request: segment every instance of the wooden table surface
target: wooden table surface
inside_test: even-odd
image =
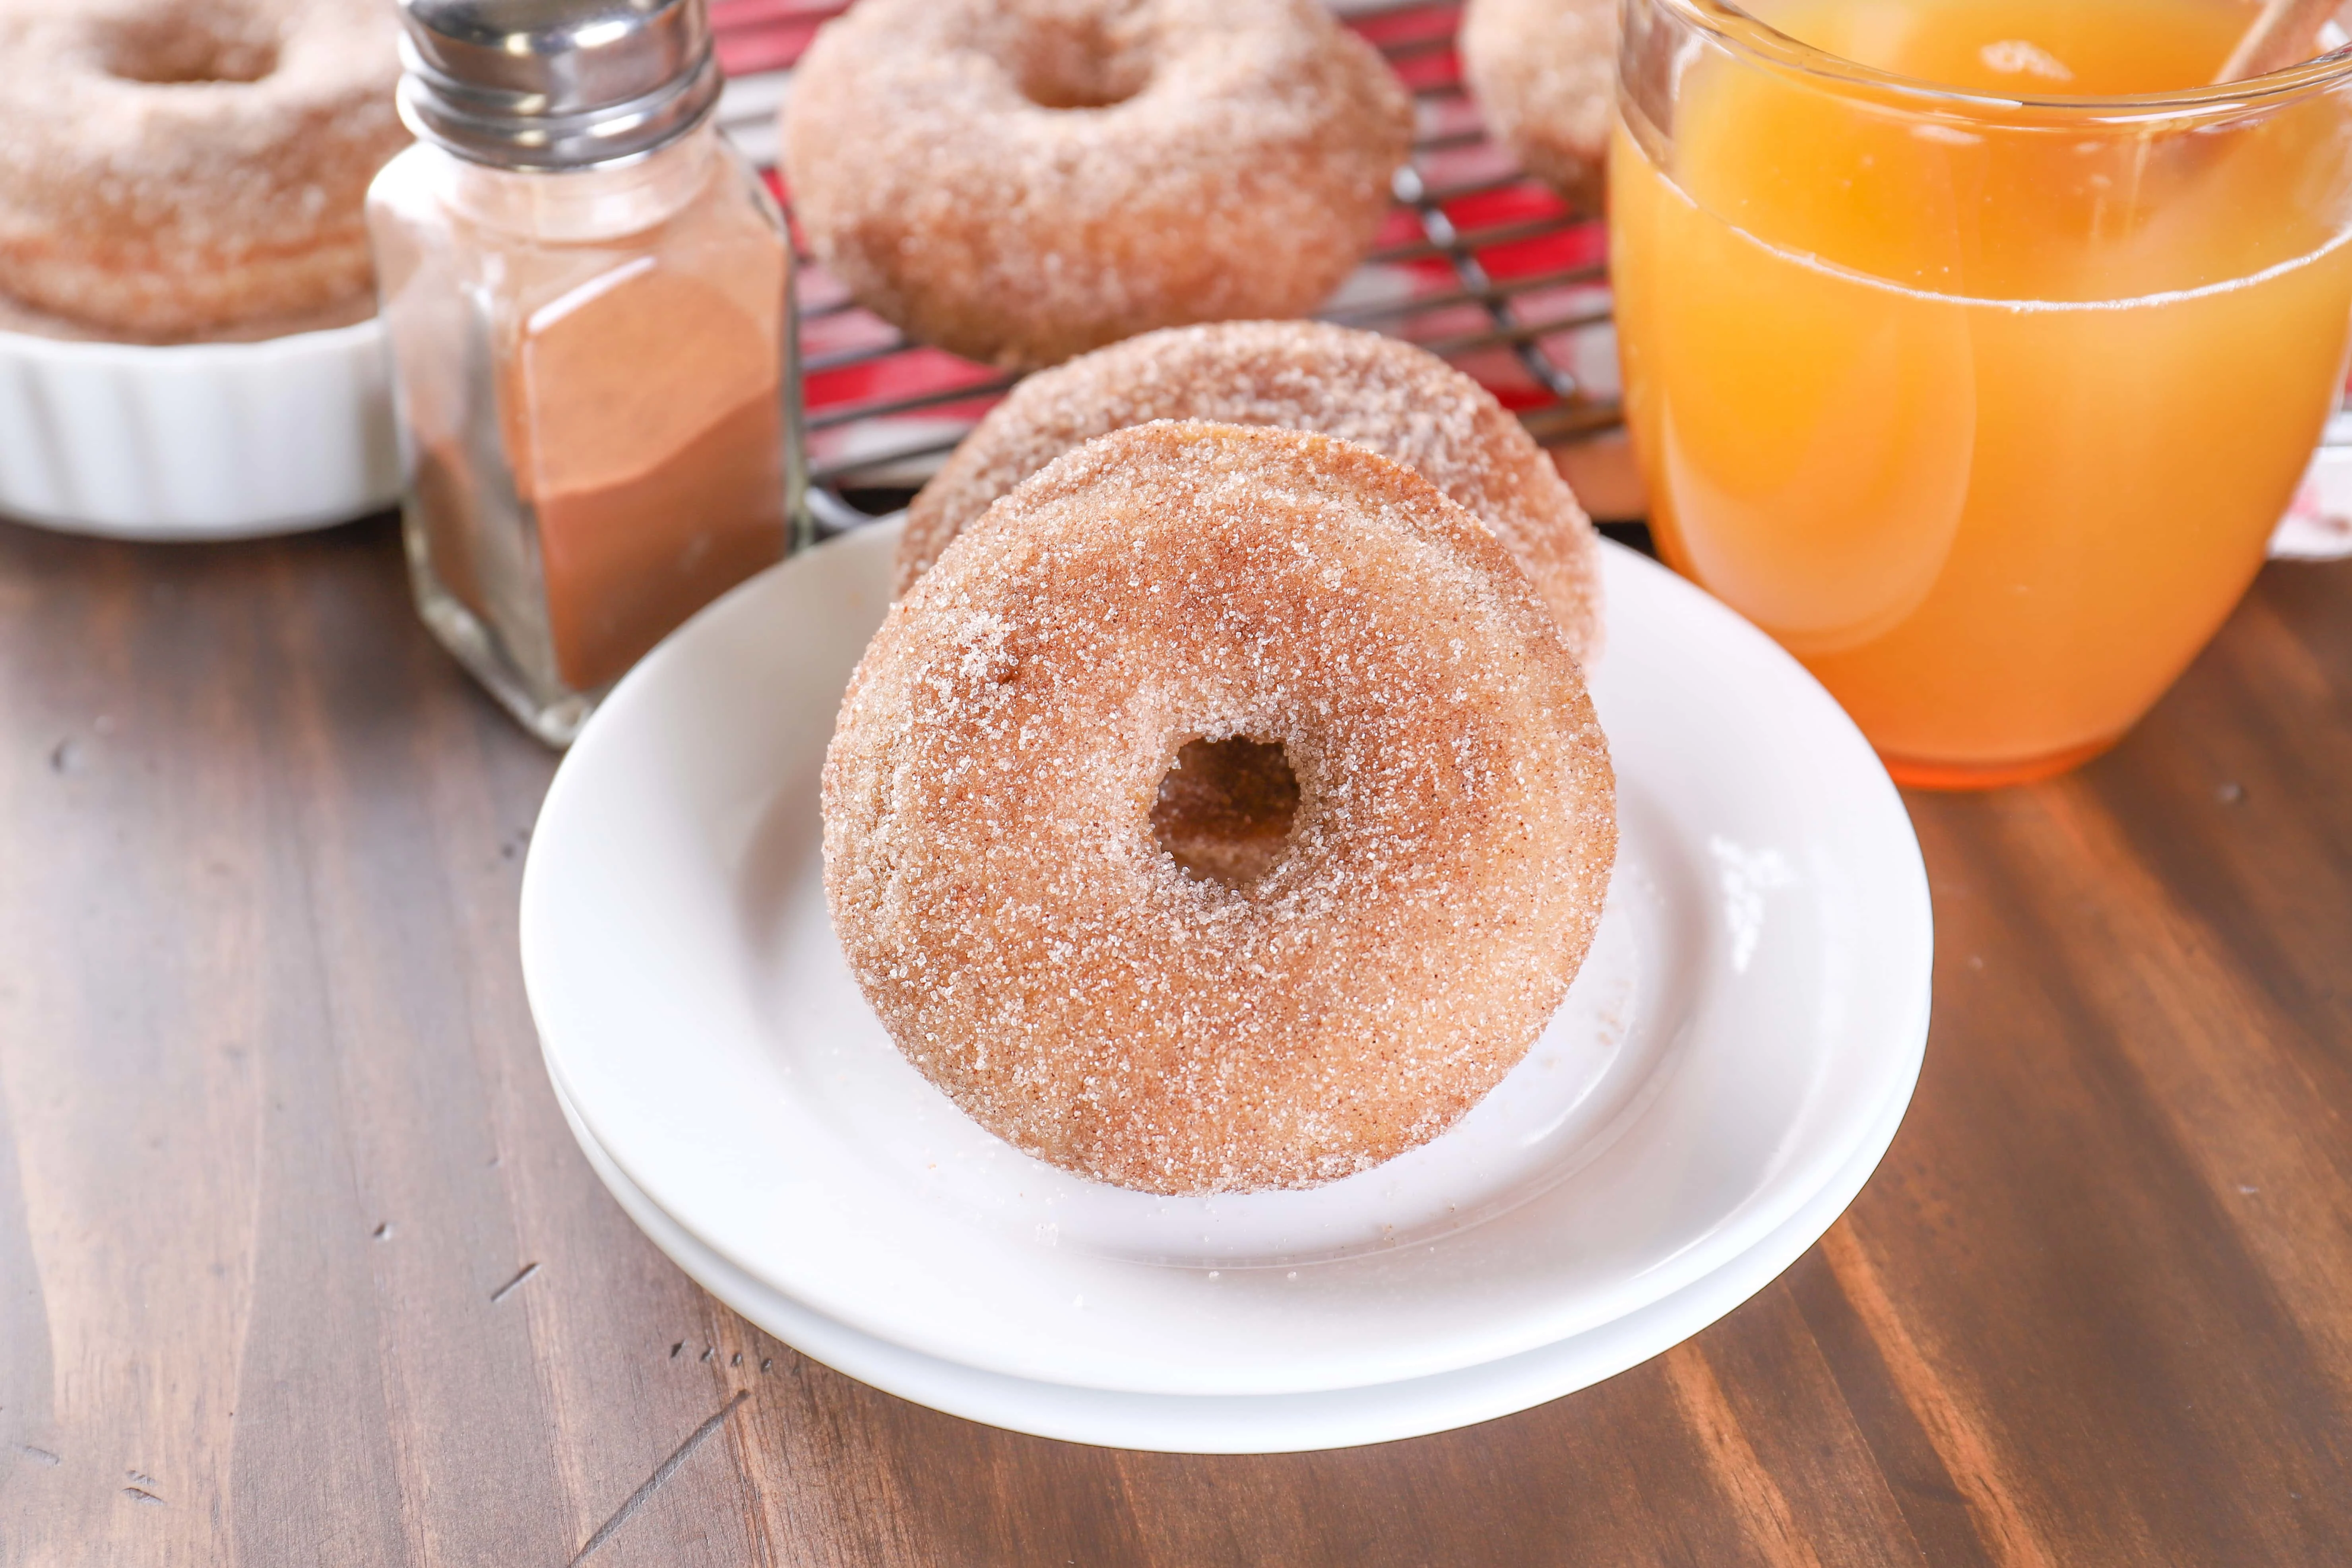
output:
[[[1890,1156],[1846,1219],[1779,1282],[1697,1340],[1604,1384],[1509,1419],[1417,1441],[1312,1456],[1205,1458],[1104,1451],[1002,1433],[899,1402],[805,1361],[712,1302],[635,1232],[575,1151],[543,1079],[519,978],[514,920],[522,850],[553,760],[492,710],[413,622],[392,529],[381,521],[299,541],[210,548],[133,548],[0,527],[0,1562],[11,1564],[2202,1564],[2352,1563],[2352,565],[2276,565],[2183,684],[2117,752],[2064,782],[1979,797],[1912,796],[1938,921],[1936,1018],[1919,1095]]]

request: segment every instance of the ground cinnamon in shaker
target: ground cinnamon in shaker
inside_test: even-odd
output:
[[[511,367],[507,440],[520,498],[536,512],[548,617],[558,668],[566,686],[588,690],[614,679],[701,605],[779,557],[785,530],[781,348],[771,324],[750,317],[718,285],[666,272],[649,262],[638,270],[606,277],[532,313]],[[780,258],[771,279],[729,279],[775,300],[784,289]]]
[[[720,84],[702,0],[570,0],[550,10],[488,0],[400,0],[411,51],[400,101],[418,141],[384,167],[369,191],[368,217],[409,476],[403,507],[411,578],[425,625],[533,734],[568,744],[614,681],[664,637],[709,601],[786,552],[801,491],[790,244],[781,209],[712,121]]]

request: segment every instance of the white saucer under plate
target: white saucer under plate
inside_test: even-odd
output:
[[[1633,552],[1607,551],[1610,651],[1591,679],[1620,777],[1621,856],[1600,940],[1559,1018],[1519,1068],[1446,1136],[1368,1173],[1311,1192],[1171,1200],[1097,1186],[1027,1159],[979,1130],[899,1058],[845,971],[821,895],[816,782],[841,689],[886,607],[894,530],[877,528],[793,559],[715,605],[642,663],[594,717],[551,786],[524,879],[521,945],[529,995],[551,1066],[593,1137],[624,1174],[702,1247],[768,1288],[870,1338],[979,1371],[1079,1387],[1160,1394],[1264,1396],[1392,1384],[1493,1363],[1586,1332],[1664,1300],[1758,1247],[1832,1185],[1916,1073],[1926,1034],[1931,941],[1926,878],[1902,803],[1858,732],[1800,666],[1728,610]]]
[[[1423,1436],[1513,1414],[1590,1386],[1663,1352],[1725,1316],[1779,1276],[1833,1224],[1869,1178],[1900,1126],[1913,1087],[1906,1080],[1863,1144],[1823,1190],[1755,1247],[1665,1299],[1581,1335],[1486,1364],[1407,1382],[1318,1393],[1247,1396],[1195,1396],[1117,1393],[1003,1376],[919,1354],[842,1325],[761,1284],[694,1239],[629,1181],[593,1140],[557,1085],[557,1099],[592,1167],[635,1222],[682,1269],[736,1312],[811,1358],[885,1392],[951,1415],[1031,1435],[1108,1447],[1192,1453],[1272,1453],[1344,1447]]]

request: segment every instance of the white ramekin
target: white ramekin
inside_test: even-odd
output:
[[[0,331],[0,514],[64,531],[151,540],[226,539],[292,531],[343,521],[387,507],[397,496],[401,479],[383,337],[375,319],[352,325],[253,342],[152,346],[58,340]]]

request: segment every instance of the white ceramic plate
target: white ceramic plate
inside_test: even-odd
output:
[[[0,331],[0,513],[66,531],[150,540],[215,540],[289,532],[335,523],[383,509],[398,496],[400,471],[382,332],[373,318],[356,324],[257,342],[154,346],[58,340]]]
[[[1577,1335],[1657,1302],[1753,1248],[1829,1186],[1916,1070],[1925,1037],[1931,938],[1925,875],[1901,801],[1859,734],[1817,684],[1760,633],[1660,566],[1613,546],[1607,553],[1610,652],[1591,679],[1620,778],[1621,857],[1600,939],[1562,1013],[1520,1068],[1445,1137],[1369,1173],[1312,1192],[1177,1200],[1107,1189],[1030,1161],[978,1129],[902,1061],[845,972],[821,897],[816,780],[841,689],[886,605],[894,530],[877,528],[791,560],[704,612],[628,677],[576,742],[548,795],[524,879],[521,941],[528,992],[551,1065],[595,1140],[629,1180],[702,1245],[754,1280],[869,1337],[985,1373],[1125,1393],[1262,1396],[1396,1383],[1494,1362]]]
[[[1318,1393],[1251,1396],[1201,1396],[1126,1394],[1006,1377],[923,1356],[842,1325],[759,1283],[698,1242],[626,1179],[587,1131],[558,1087],[558,1100],[592,1166],[639,1227],[691,1277],[737,1312],[808,1356],[878,1389],[949,1414],[1041,1436],[1112,1447],[1195,1453],[1270,1453],[1341,1447],[1423,1436],[1508,1415],[1588,1387],[1665,1351],[1730,1312],[1791,1265],[1841,1215],[1870,1176],[1899,1128],[1913,1087],[1906,1081],[1863,1144],[1822,1191],[1756,1247],[1665,1299],[1581,1335],[1490,1363],[1402,1383]]]

